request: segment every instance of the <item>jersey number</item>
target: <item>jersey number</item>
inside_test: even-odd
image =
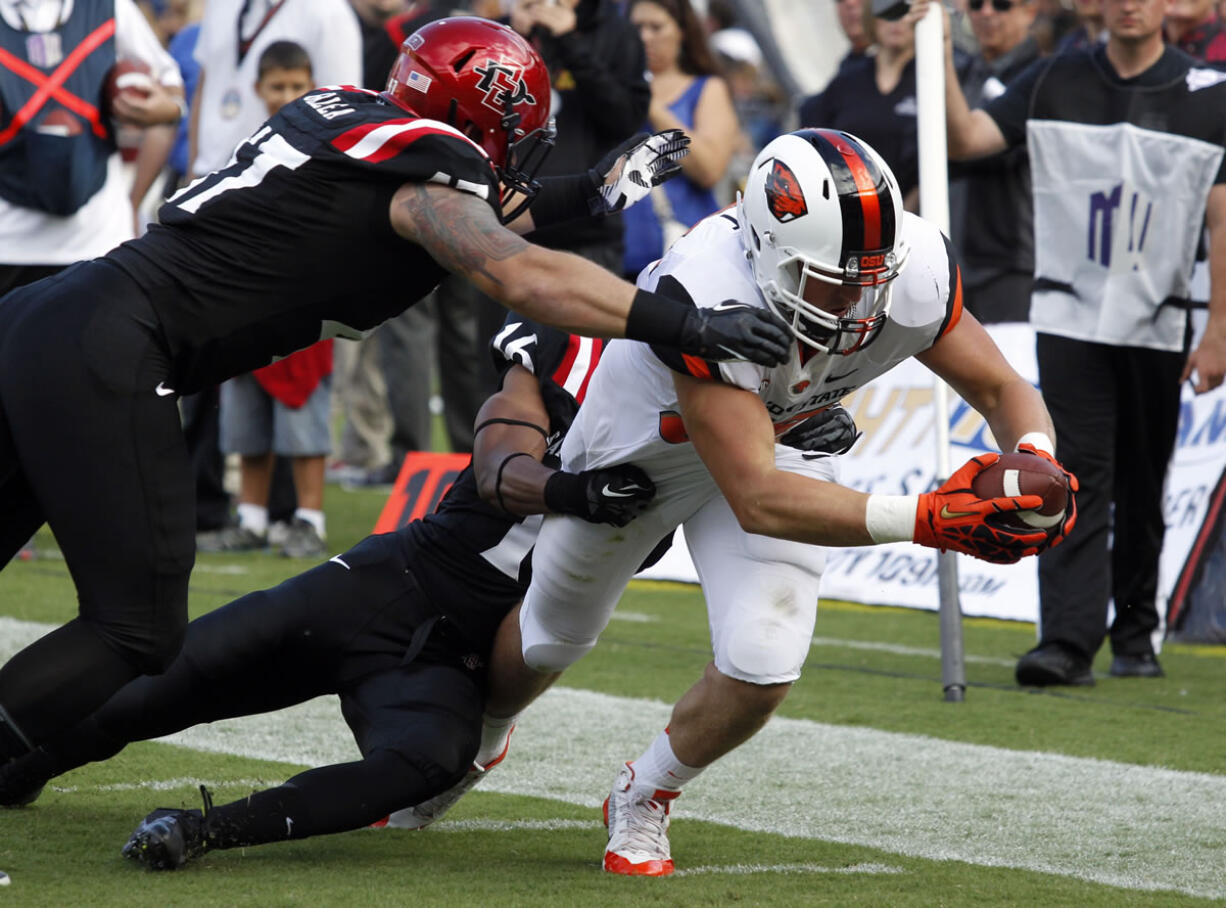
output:
[[[195,213],[207,202],[231,190],[256,187],[276,166],[294,170],[310,160],[310,156],[293,147],[281,136],[266,125],[238,146],[226,167],[196,180],[173,196],[168,202],[189,213]]]

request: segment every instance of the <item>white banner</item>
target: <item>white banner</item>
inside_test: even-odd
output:
[[[918,494],[934,487],[935,455],[932,373],[911,359],[843,401],[864,434],[852,451],[841,459],[842,483],[861,491],[894,494]],[[1167,531],[1161,564],[1160,590],[1165,599],[1176,581],[1197,531],[1205,520],[1209,496],[1226,463],[1226,388],[1198,397],[1185,387],[1177,446],[1167,481]],[[823,597],[866,603],[937,610],[938,606],[937,560],[935,551],[904,542],[898,544],[832,550],[822,587]],[[1009,566],[995,565],[958,555],[959,583],[964,614],[1033,621],[1038,617],[1036,558]],[[951,463],[955,469],[975,454],[998,449],[983,418],[953,395],[950,415]],[[1033,331],[1028,325],[1014,324],[987,328],[1010,362],[1023,375],[1037,383]],[[698,580],[680,535],[668,555],[643,576],[692,582]]]

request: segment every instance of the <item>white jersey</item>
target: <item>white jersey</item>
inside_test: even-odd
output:
[[[685,435],[672,376],[673,371],[723,382],[758,394],[770,415],[778,435],[845,397],[909,357],[926,350],[955,325],[961,314],[960,276],[949,243],[935,226],[909,213],[904,216],[902,235],[911,248],[909,262],[895,282],[888,320],[876,338],[865,349],[845,355],[810,354],[812,349],[795,342],[788,363],[772,368],[744,362],[713,363],[633,341],[611,341],[593,377],[586,402],[580,410],[570,438],[583,439],[583,446],[567,441],[562,457],[567,470],[582,470],[630,461],[644,465],[656,459],[698,459]],[[706,218],[673,246],[664,258],[641,274],[638,283],[642,287],[707,309],[729,300],[766,308],[743,249],[738,224],[729,211]]]

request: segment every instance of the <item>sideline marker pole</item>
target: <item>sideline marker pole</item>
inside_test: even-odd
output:
[[[950,231],[945,110],[944,23],[940,3],[933,3],[922,20],[916,24],[916,79],[917,83],[920,209],[923,217],[934,223],[947,235]],[[966,681],[956,555],[952,552],[938,552],[938,567],[940,631],[942,659],[942,688],[946,702],[962,702],[965,695]],[[940,378],[934,378],[934,413],[937,478],[942,481],[950,476],[948,388]]]

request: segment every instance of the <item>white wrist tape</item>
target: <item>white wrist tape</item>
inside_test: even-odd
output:
[[[1020,450],[1021,444],[1028,444],[1032,445],[1037,449],[1043,451],[1048,454],[1054,456],[1054,443],[1050,437],[1042,432],[1030,432],[1025,434],[1018,440],[1014,450]]]
[[[884,543],[902,541],[913,541],[918,501],[918,496],[885,495],[873,494],[867,499],[865,519],[866,529],[875,543]]]

